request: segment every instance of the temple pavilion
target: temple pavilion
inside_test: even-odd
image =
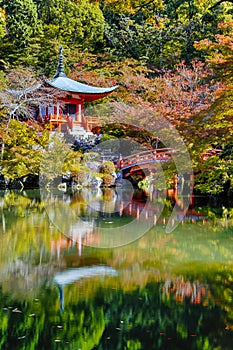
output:
[[[56,130],[60,132],[71,133],[80,128],[86,131],[93,131],[93,129],[99,125],[99,118],[97,117],[85,116],[84,110],[85,102],[91,102],[105,97],[112,93],[118,86],[115,86],[107,88],[103,88],[87,85],[68,78],[64,71],[62,47],[60,47],[57,71],[56,75],[54,76],[52,80],[46,80],[45,83],[48,87],[56,89],[60,91],[61,95],[55,105],[41,105],[39,108],[39,118],[48,122],[50,127],[50,131]]]

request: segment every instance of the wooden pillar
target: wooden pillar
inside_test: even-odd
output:
[[[82,104],[81,103],[82,102],[78,103],[78,120],[77,121],[81,123],[82,121]]]
[[[57,109],[56,112],[57,118],[59,118],[60,112],[60,106],[59,102],[57,102],[56,109]]]
[[[194,203],[195,205],[194,200],[194,193],[193,195],[194,187],[194,176],[192,173],[190,176],[190,190],[191,194],[190,203],[190,208],[193,209],[194,207]]]

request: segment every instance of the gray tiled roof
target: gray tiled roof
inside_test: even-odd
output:
[[[65,76],[60,76],[56,77],[51,80],[46,80],[46,83],[53,87],[64,91],[80,93],[89,94],[104,94],[113,92],[119,86],[115,86],[108,88],[101,88],[81,83],[73,80]]]

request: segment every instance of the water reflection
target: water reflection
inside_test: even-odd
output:
[[[197,280],[192,281],[192,282],[189,280],[185,280],[184,276],[179,276],[178,278],[170,279],[166,279],[166,280],[163,287],[163,291],[164,295],[168,298],[172,295],[173,295],[176,301],[183,302],[186,300],[184,299],[189,299],[191,303],[198,304],[203,303],[203,302],[206,298],[210,296],[210,290],[207,284],[202,283]]]
[[[65,298],[64,287],[77,281],[85,278],[89,278],[99,276],[103,276],[108,275],[113,276],[117,276],[117,271],[114,269],[110,267],[102,265],[98,265],[100,266],[94,266],[82,267],[70,269],[68,269],[62,272],[58,273],[54,276],[54,281],[58,287],[59,291],[60,307],[60,311],[64,311]]]
[[[18,193],[6,192],[1,194],[0,271],[0,349],[7,349],[129,349],[201,349],[232,349],[233,327],[233,260],[232,256],[233,240],[232,228],[213,224],[202,215],[194,211],[189,212],[182,224],[171,234],[165,234],[165,226],[172,208],[171,204],[165,196],[153,193],[153,198],[133,197],[130,189],[124,193],[119,189],[91,193],[87,191],[72,193],[44,193],[42,197],[39,192],[31,191]],[[133,240],[131,244],[112,249],[97,248],[103,231],[106,236],[111,228],[120,231],[131,222],[140,225],[140,220],[155,225],[139,239]]]
[[[160,221],[164,224],[176,227],[177,222],[181,222],[188,218],[192,218],[192,221],[203,219],[204,217],[194,212],[184,213],[182,203],[188,199],[179,197],[180,211],[176,210],[176,215],[171,218],[172,208],[171,201],[168,201],[165,193],[156,191],[147,196],[141,192],[135,192],[129,182],[126,186],[114,188],[95,189],[84,189],[78,192],[70,192],[66,193],[56,190],[51,192],[41,191],[42,197],[46,204],[45,208],[51,222],[64,234],[79,244],[80,255],[82,244],[102,248],[112,248],[133,242],[141,237]],[[179,208],[177,204],[175,208]]]
[[[148,202],[144,201],[141,206],[137,205],[136,217],[134,217],[133,199],[132,188],[124,188],[112,189],[109,188],[105,189],[99,189],[92,191],[85,189],[78,193],[60,193],[59,191],[51,193],[43,193],[42,196],[46,202],[46,210],[51,221],[58,229],[73,240],[81,244],[105,248],[119,246],[129,243],[142,236],[154,223],[154,216],[149,217],[149,213],[154,214],[154,208],[150,212],[148,208]],[[121,225],[121,230],[118,229]]]

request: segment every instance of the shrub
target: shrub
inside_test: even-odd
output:
[[[108,174],[104,174],[103,177],[103,184],[108,187],[109,186],[115,185],[114,184],[114,179],[112,175]]]

